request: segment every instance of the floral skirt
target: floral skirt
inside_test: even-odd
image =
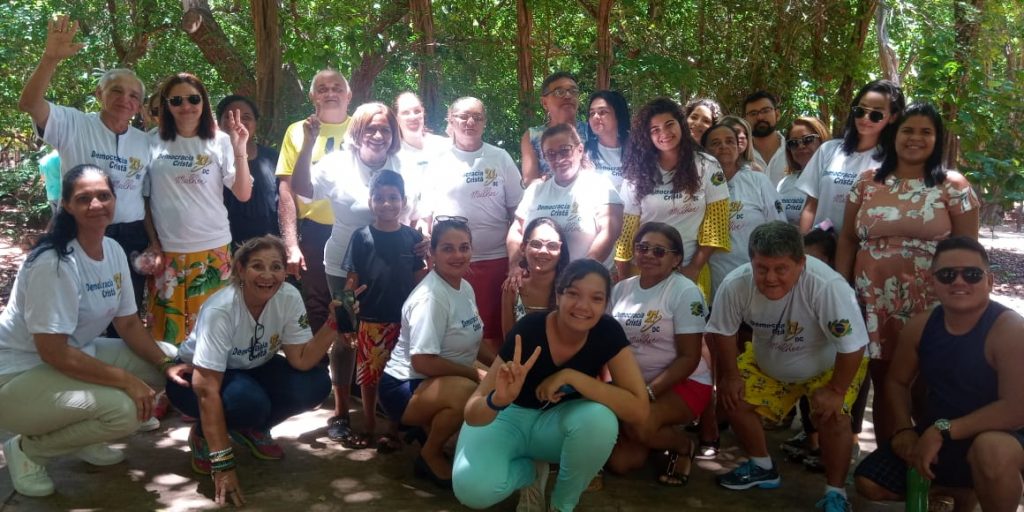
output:
[[[227,245],[215,249],[190,253],[164,252],[166,267],[154,276],[154,289],[150,296],[151,304],[151,331],[154,338],[178,345],[183,341],[193,328],[201,306],[208,297],[229,283],[231,272],[230,256]]]

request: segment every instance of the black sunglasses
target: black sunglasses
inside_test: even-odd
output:
[[[658,246],[654,246],[644,243],[639,243],[634,245],[634,251],[639,254],[645,255],[649,252],[653,254],[654,257],[658,258],[662,258],[668,253],[678,253],[678,251]]]
[[[863,118],[866,114],[871,122],[877,123],[880,122],[884,119],[885,115],[883,112],[876,110],[871,110],[857,105],[852,107],[851,111],[855,118]]]
[[[191,105],[199,105],[202,101],[201,95],[197,94],[193,94],[186,96],[173,96],[167,98],[167,102],[171,105],[177,107],[182,105],[186,99]]]
[[[786,142],[786,147],[791,150],[796,149],[802,146],[808,146],[812,144],[820,138],[820,136],[816,134],[809,134],[799,138],[789,139]]]
[[[945,285],[953,284],[957,276],[961,276],[966,283],[971,284],[977,284],[982,280],[987,272],[981,268],[975,267],[945,267],[932,272],[936,280]]]
[[[468,224],[468,218],[461,216],[457,216],[439,215],[434,217],[434,222],[453,222],[463,224]]]

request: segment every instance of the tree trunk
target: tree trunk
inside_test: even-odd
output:
[[[970,75],[970,59],[974,52],[974,48],[980,28],[980,23],[985,4],[985,0],[971,0],[970,4],[963,2],[954,2],[954,14],[955,42],[954,57],[958,65],[951,97],[955,101],[944,101],[942,106],[943,116],[949,124],[955,124],[958,113],[958,102],[965,91]],[[953,130],[948,130],[946,136],[944,161],[947,168],[958,169],[960,150],[960,143],[959,138]]]
[[[850,39],[846,51],[848,61],[853,63],[861,54],[869,32],[870,24],[878,5],[878,0],[860,0],[858,4],[859,10],[854,28],[850,35]],[[855,66],[851,65],[845,69],[835,101],[833,111],[833,135],[839,137],[842,133],[846,118],[849,113],[854,91],[854,82],[853,71]]]
[[[610,70],[613,58],[612,47],[609,26],[610,13],[613,0],[600,0],[597,19],[597,49],[598,59],[596,89],[602,90],[611,88],[610,79]]]
[[[900,87],[902,76],[899,71],[899,60],[893,47],[890,42],[888,30],[888,21],[891,10],[887,2],[883,0],[876,11],[875,18],[875,24],[879,53],[879,61],[883,78],[891,81]]]
[[[413,17],[413,25],[419,36],[416,47],[418,60],[419,84],[419,95],[424,107],[428,126],[440,126],[443,115],[439,106],[439,78],[435,53],[435,41],[431,0],[411,0],[410,10]]]
[[[357,67],[352,71],[352,75],[350,79],[350,86],[352,93],[351,105],[357,106],[370,101],[374,101],[375,96],[373,90],[376,78],[383,70],[386,66],[386,59],[382,51],[376,50],[364,54]]]
[[[535,107],[534,78],[532,66],[532,55],[531,38],[533,26],[532,15],[526,0],[516,0],[517,24],[516,48],[517,54],[517,76],[519,85],[518,96],[520,107],[521,118],[527,127],[535,125]]]
[[[251,71],[243,61],[228,39],[214,17],[206,0],[182,0],[184,14],[181,23],[181,27],[196,45],[207,60],[235,93],[251,97],[256,97],[256,82]]]
[[[261,113],[258,133],[271,135],[284,132],[283,119],[279,119],[276,109],[276,99],[283,88],[283,76],[281,68],[280,30],[278,18],[278,6],[276,0],[252,0],[252,15],[256,54],[256,94],[254,99]]]

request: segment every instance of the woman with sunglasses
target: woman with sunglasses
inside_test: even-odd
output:
[[[528,313],[550,311],[555,307],[555,283],[570,261],[569,249],[565,244],[565,235],[563,229],[550,217],[539,217],[531,221],[524,230],[521,248],[521,257],[518,262],[518,266],[526,271],[518,288],[507,285],[502,288],[501,317],[502,339],[506,339],[514,324]]]
[[[227,189],[241,202],[248,201],[252,193],[253,179],[249,172],[247,145],[250,134],[243,124],[237,111],[229,111],[226,124],[218,131],[205,85],[196,77],[187,73],[179,73],[170,77],[161,88],[161,105],[159,131],[151,136],[152,160],[150,168],[152,224],[163,252],[163,267],[155,277],[156,291],[151,300],[153,320],[151,326],[155,338],[180,344],[191,331],[200,308],[208,297],[227,284],[231,271],[229,252],[231,233],[223,195]]]
[[[700,151],[698,144],[687,133],[686,116],[678,104],[668,98],[658,98],[645,105],[634,120],[625,168],[626,179],[621,190],[622,197],[626,204],[623,233],[616,246],[615,257],[619,278],[629,277],[632,258],[632,238],[640,224],[650,222],[665,222],[678,230],[685,244],[681,272],[700,286],[707,296],[710,292],[710,272],[705,266],[715,249],[729,249],[729,194],[724,173],[715,159]]]
[[[643,466],[651,449],[668,451],[668,465],[657,481],[666,486],[681,486],[687,484],[696,448],[693,441],[676,426],[688,424],[701,415],[711,401],[712,383],[709,366],[702,356],[702,341],[708,309],[700,291],[694,283],[676,271],[683,259],[683,242],[676,229],[664,223],[653,222],[642,225],[634,238],[634,259],[640,275],[618,282],[613,291],[608,313],[623,326],[644,379],[652,410],[644,423],[626,424],[609,460],[609,468],[622,474]]]
[[[869,337],[868,353],[872,358],[869,369],[874,388],[875,433],[881,439],[889,439],[895,427],[887,408],[885,379],[897,339],[908,319],[938,304],[929,280],[929,268],[938,242],[952,235],[977,238],[979,229],[979,202],[970,184],[962,174],[942,168],[944,127],[940,116],[933,106],[925,102],[910,105],[894,124],[895,136],[889,143],[884,161],[879,168],[866,171],[860,175],[850,192],[836,257],[836,270],[853,283],[866,318]]]
[[[843,138],[823,143],[810,159],[797,182],[797,188],[807,195],[801,214],[799,227],[802,234],[806,232],[828,218],[839,231],[843,227],[846,198],[857,177],[865,170],[877,168],[885,157],[895,132],[894,124],[905,107],[905,99],[901,89],[895,84],[887,80],[875,80],[863,86],[854,97],[850,113],[847,119]]]
[[[449,439],[460,430],[466,403],[482,377],[474,365],[482,348],[483,329],[472,286],[464,279],[472,257],[472,235],[465,219],[440,219],[434,223],[430,244],[430,252],[433,268],[413,290],[402,307],[402,320],[398,341],[382,374],[379,386],[380,403],[393,422],[428,433],[421,440],[421,449],[414,465],[415,474],[443,488],[451,488],[452,464],[442,450]]]
[[[619,91],[602,90],[591,94],[588,104],[588,122],[591,135],[585,143],[587,155],[597,172],[608,177],[617,191],[623,180],[622,168],[623,152],[629,140],[630,114],[626,100]]]
[[[797,188],[797,183],[805,166],[820,146],[831,138],[829,132],[821,121],[813,117],[803,116],[795,119],[788,131],[785,142],[786,154],[786,169],[785,174],[776,187],[783,206],[783,212],[788,222],[799,227],[801,214],[807,197],[806,193]]]
[[[622,327],[605,312],[611,292],[611,280],[607,269],[597,261],[585,259],[571,262],[556,283],[557,307],[554,311],[529,314],[519,321],[508,335],[500,353],[466,405],[465,420],[456,448],[453,480],[455,494],[459,501],[474,509],[490,508],[521,488],[518,510],[573,511],[585,489],[609,457],[619,432],[619,421],[629,424],[642,424],[649,413],[649,402],[642,377]],[[548,508],[545,495],[551,462],[560,465]],[[598,378],[606,366],[612,378],[610,384]]]
[[[545,123],[528,129],[521,138],[522,172],[524,186],[528,186],[534,181],[551,173],[548,161],[542,157],[541,137],[547,129],[564,123],[574,127],[578,134],[586,134],[587,124],[577,119],[578,113],[580,89],[575,77],[568,72],[558,71],[546,77],[541,86],[541,104],[545,112]]]
[[[185,414],[200,419],[192,428],[188,437],[192,469],[199,474],[212,474],[216,503],[239,506],[245,503],[236,467],[232,441],[248,449],[259,460],[276,460],[284,457],[284,450],[270,436],[270,429],[295,415],[318,407],[330,392],[330,379],[320,362],[336,336],[337,327],[333,313],[316,335],[311,332],[301,295],[292,285],[285,283],[286,250],[283,242],[275,236],[267,235],[246,241],[234,254],[232,283],[211,296],[203,305],[195,329],[181,346],[178,358],[194,367],[187,382],[167,381],[167,394],[173,405]]]

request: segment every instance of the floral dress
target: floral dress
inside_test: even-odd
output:
[[[937,304],[928,273],[937,243],[951,234],[952,219],[979,207],[979,202],[965,177],[949,170],[943,183],[928,187],[923,179],[901,179],[890,175],[883,183],[874,182],[875,170],[868,170],[860,175],[849,193],[848,201],[859,207],[855,227],[859,245],[854,264],[854,282],[859,301],[864,311],[869,338],[868,352],[873,359],[891,360],[895,342],[905,323],[913,316]]]

